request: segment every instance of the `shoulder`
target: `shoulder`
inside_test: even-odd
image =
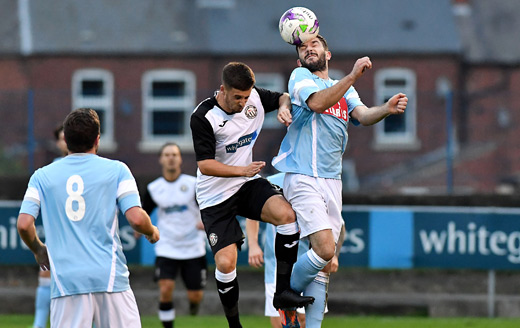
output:
[[[204,100],[200,103],[197,106],[194,110],[192,114],[192,117],[197,117],[201,118],[205,117],[208,112],[209,112],[217,106],[217,102],[215,97],[211,97]]]
[[[196,177],[186,174],[181,174],[180,177],[180,179],[189,183],[196,184]]]
[[[306,68],[302,67],[298,67],[293,70],[291,74],[291,80],[298,78],[313,78],[314,75]]]
[[[148,189],[152,189],[156,186],[161,184],[164,183],[165,179],[161,176],[152,181],[147,185]]]

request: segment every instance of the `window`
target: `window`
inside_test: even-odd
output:
[[[145,73],[142,80],[143,118],[142,122],[143,126],[143,130],[142,141],[139,148],[143,151],[157,151],[165,141],[174,141],[182,148],[191,148],[192,143],[190,126],[189,126],[191,114],[195,106],[195,95],[196,81],[195,76],[192,72],[180,70],[156,70]]]
[[[267,89],[273,91],[282,92],[286,92],[287,88],[287,81],[285,81],[282,75],[278,73],[255,73],[256,86],[258,87]],[[277,117],[277,111],[272,111],[274,112],[266,113],[265,119],[263,127],[266,128],[284,128],[285,126],[278,122]]]
[[[401,92],[406,94],[409,100],[406,111],[403,115],[391,115],[376,125],[375,141],[374,145],[376,149],[389,150],[417,149],[421,146],[416,135],[416,77],[414,72],[408,69],[391,68],[389,69],[383,69],[377,72],[375,76],[375,83],[376,97],[375,102],[377,105],[382,104],[395,94]]]
[[[114,140],[114,115],[113,102],[114,82],[113,75],[108,71],[101,69],[83,69],[75,72],[72,79],[72,108],[91,108],[95,110],[100,118],[101,132],[100,151],[113,151],[118,147]]]

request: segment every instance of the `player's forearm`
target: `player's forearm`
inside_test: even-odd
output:
[[[379,122],[380,121],[390,115],[388,110],[388,106],[385,104],[380,106],[376,106],[368,108],[364,106],[359,106],[355,108],[352,117],[356,119],[364,126],[369,126]]]
[[[356,80],[349,75],[347,75],[336,84],[328,88],[319,91],[312,94],[307,100],[307,104],[309,108],[313,111],[318,113],[322,113],[329,108],[335,105],[345,94],[348,90],[354,83]]]
[[[224,164],[216,160],[212,159],[207,159],[209,160],[205,160],[197,162],[200,170],[204,175],[220,177],[236,177],[245,176],[245,168],[241,166],[233,166]]]
[[[126,211],[125,215],[132,228],[136,231],[142,234],[149,236],[154,233],[154,227],[149,216],[142,208],[138,207],[133,207]]]
[[[21,238],[31,251],[35,254],[43,247],[43,244],[37,235],[33,217],[27,214],[20,214],[17,223],[17,227],[19,234]]]
[[[248,219],[246,219],[246,231],[248,243],[249,248],[260,245],[258,243],[259,224],[259,221]]]

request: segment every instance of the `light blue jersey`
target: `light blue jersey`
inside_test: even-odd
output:
[[[289,82],[289,89],[292,105],[292,121],[283,140],[278,154],[272,161],[273,166],[280,171],[284,172],[297,173],[315,177],[341,179],[341,160],[348,141],[347,127],[351,111],[357,106],[363,105],[355,88],[351,86],[338,103],[321,114],[316,113],[309,109],[306,102],[311,94],[330,87],[338,82],[334,80],[323,80],[305,68],[299,67],[292,72]],[[357,125],[358,121],[351,121]]]
[[[120,292],[130,289],[129,274],[119,235],[118,222],[118,207],[124,213],[133,206],[141,206],[136,182],[127,166],[119,161],[105,159],[93,154],[73,154],[37,170],[31,177],[20,211],[36,218],[41,211],[51,269],[51,298],[70,295],[99,292]]]

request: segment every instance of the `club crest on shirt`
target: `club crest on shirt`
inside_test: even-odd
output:
[[[180,188],[180,189],[182,192],[186,192],[188,190],[188,186],[186,185],[182,185]]]
[[[211,246],[215,246],[218,241],[218,238],[216,234],[215,233],[211,233],[209,236],[209,241]]]
[[[253,119],[257,116],[257,112],[258,112],[256,107],[252,105],[248,105],[244,110],[244,112],[247,118],[252,119]]]

